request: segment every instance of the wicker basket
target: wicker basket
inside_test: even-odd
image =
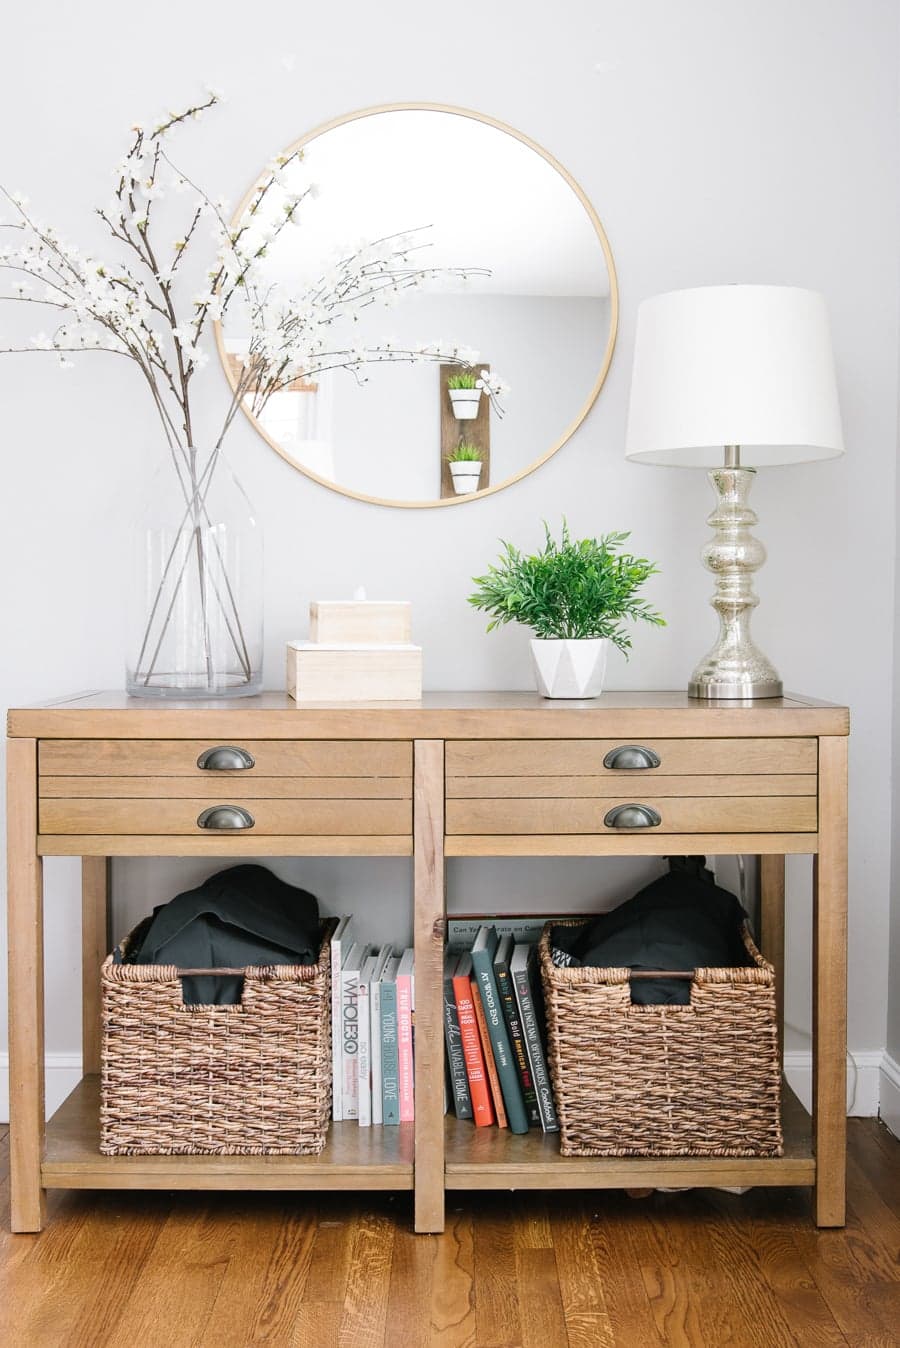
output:
[[[689,1005],[636,1005],[631,1002],[628,968],[555,967],[550,956],[550,933],[555,927],[587,925],[579,921],[547,924],[539,946],[547,1017],[549,1065],[561,1127],[562,1155],[739,1156],[779,1156],[783,1149],[780,1115],[780,1085],[773,967],[761,957],[744,923],[742,935],[751,965],[737,968],[702,968],[694,971]]]
[[[104,963],[101,970],[103,1027],[100,1123],[100,1151],[106,1154],[318,1154],[324,1147],[331,1105],[330,982],[330,939],[334,921],[323,922],[318,964],[307,966],[282,965],[246,968],[241,1004],[217,1006],[185,1005],[175,966]],[[137,935],[134,931],[123,945],[126,951]]]

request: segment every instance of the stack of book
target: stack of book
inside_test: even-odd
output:
[[[331,941],[333,1112],[334,1121],[355,1121],[361,1126],[398,1124],[414,1120],[414,1076],[413,1037],[415,993],[413,951],[410,947],[397,954],[391,945],[371,946],[356,939],[352,917],[341,917]]]
[[[505,919],[489,925],[451,919],[448,925],[448,945],[444,967],[444,1024],[450,1086],[454,1111],[460,1119],[472,1119],[477,1127],[495,1123],[521,1134],[536,1126],[549,1133],[560,1129],[549,1075],[540,983],[536,968],[536,944],[544,919]]]

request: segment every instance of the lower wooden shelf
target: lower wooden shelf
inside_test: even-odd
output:
[[[810,1117],[787,1085],[783,1089],[782,1114],[785,1154],[781,1157],[562,1157],[559,1153],[559,1135],[532,1130],[526,1135],[513,1135],[494,1126],[479,1128],[448,1115],[445,1128],[446,1189],[582,1189],[699,1186],[776,1186],[813,1185],[817,1166],[812,1151]]]
[[[41,1169],[42,1184],[49,1188],[113,1189],[354,1190],[412,1190],[413,1183],[414,1126],[362,1128],[355,1123],[331,1124],[324,1152],[318,1156],[160,1156],[105,1156],[99,1152],[99,1076],[86,1076],[48,1122],[44,1160]]]

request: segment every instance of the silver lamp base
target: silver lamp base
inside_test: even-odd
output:
[[[688,685],[689,697],[713,700],[750,700],[783,696],[782,684],[776,669],[751,640],[749,630],[750,616],[759,601],[752,588],[752,577],[766,559],[765,547],[750,532],[750,526],[757,523],[757,516],[746,503],[755,475],[755,469],[739,466],[739,446],[726,446],[724,467],[710,471],[708,477],[717,497],[717,504],[707,521],[716,532],[702,553],[703,563],[716,576],[716,589],[710,603],[719,616],[720,629],[716,643],[694,670]]]

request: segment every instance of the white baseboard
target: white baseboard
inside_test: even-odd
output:
[[[900,1137],[900,1066],[885,1051],[854,1052],[847,1071],[847,1098],[848,1114],[866,1117],[881,1116],[891,1131]],[[46,1105],[48,1115],[53,1113],[81,1079],[81,1054],[76,1052],[58,1052],[46,1054]],[[807,1051],[791,1051],[784,1054],[784,1070],[789,1084],[807,1110],[811,1107],[812,1085],[811,1053]],[[7,1121],[9,1117],[8,1069],[8,1054],[0,1054],[0,1120]]]
[[[882,1050],[857,1051],[850,1055],[847,1065],[847,1111],[850,1116],[873,1117],[878,1115],[880,1090],[883,1082],[883,1066],[886,1056]],[[812,1094],[812,1056],[809,1050],[784,1052],[784,1070],[788,1083],[806,1109],[811,1110]]]
[[[900,1139],[900,1064],[885,1051],[881,1065],[880,1102],[879,1114],[882,1120],[894,1135]]]
[[[78,1084],[82,1075],[82,1057],[80,1052],[59,1052],[45,1054],[45,1083],[46,1111],[48,1116],[55,1112],[65,1099]],[[0,1055],[0,1120],[5,1122],[9,1120],[9,1087],[8,1054],[4,1053]]]

